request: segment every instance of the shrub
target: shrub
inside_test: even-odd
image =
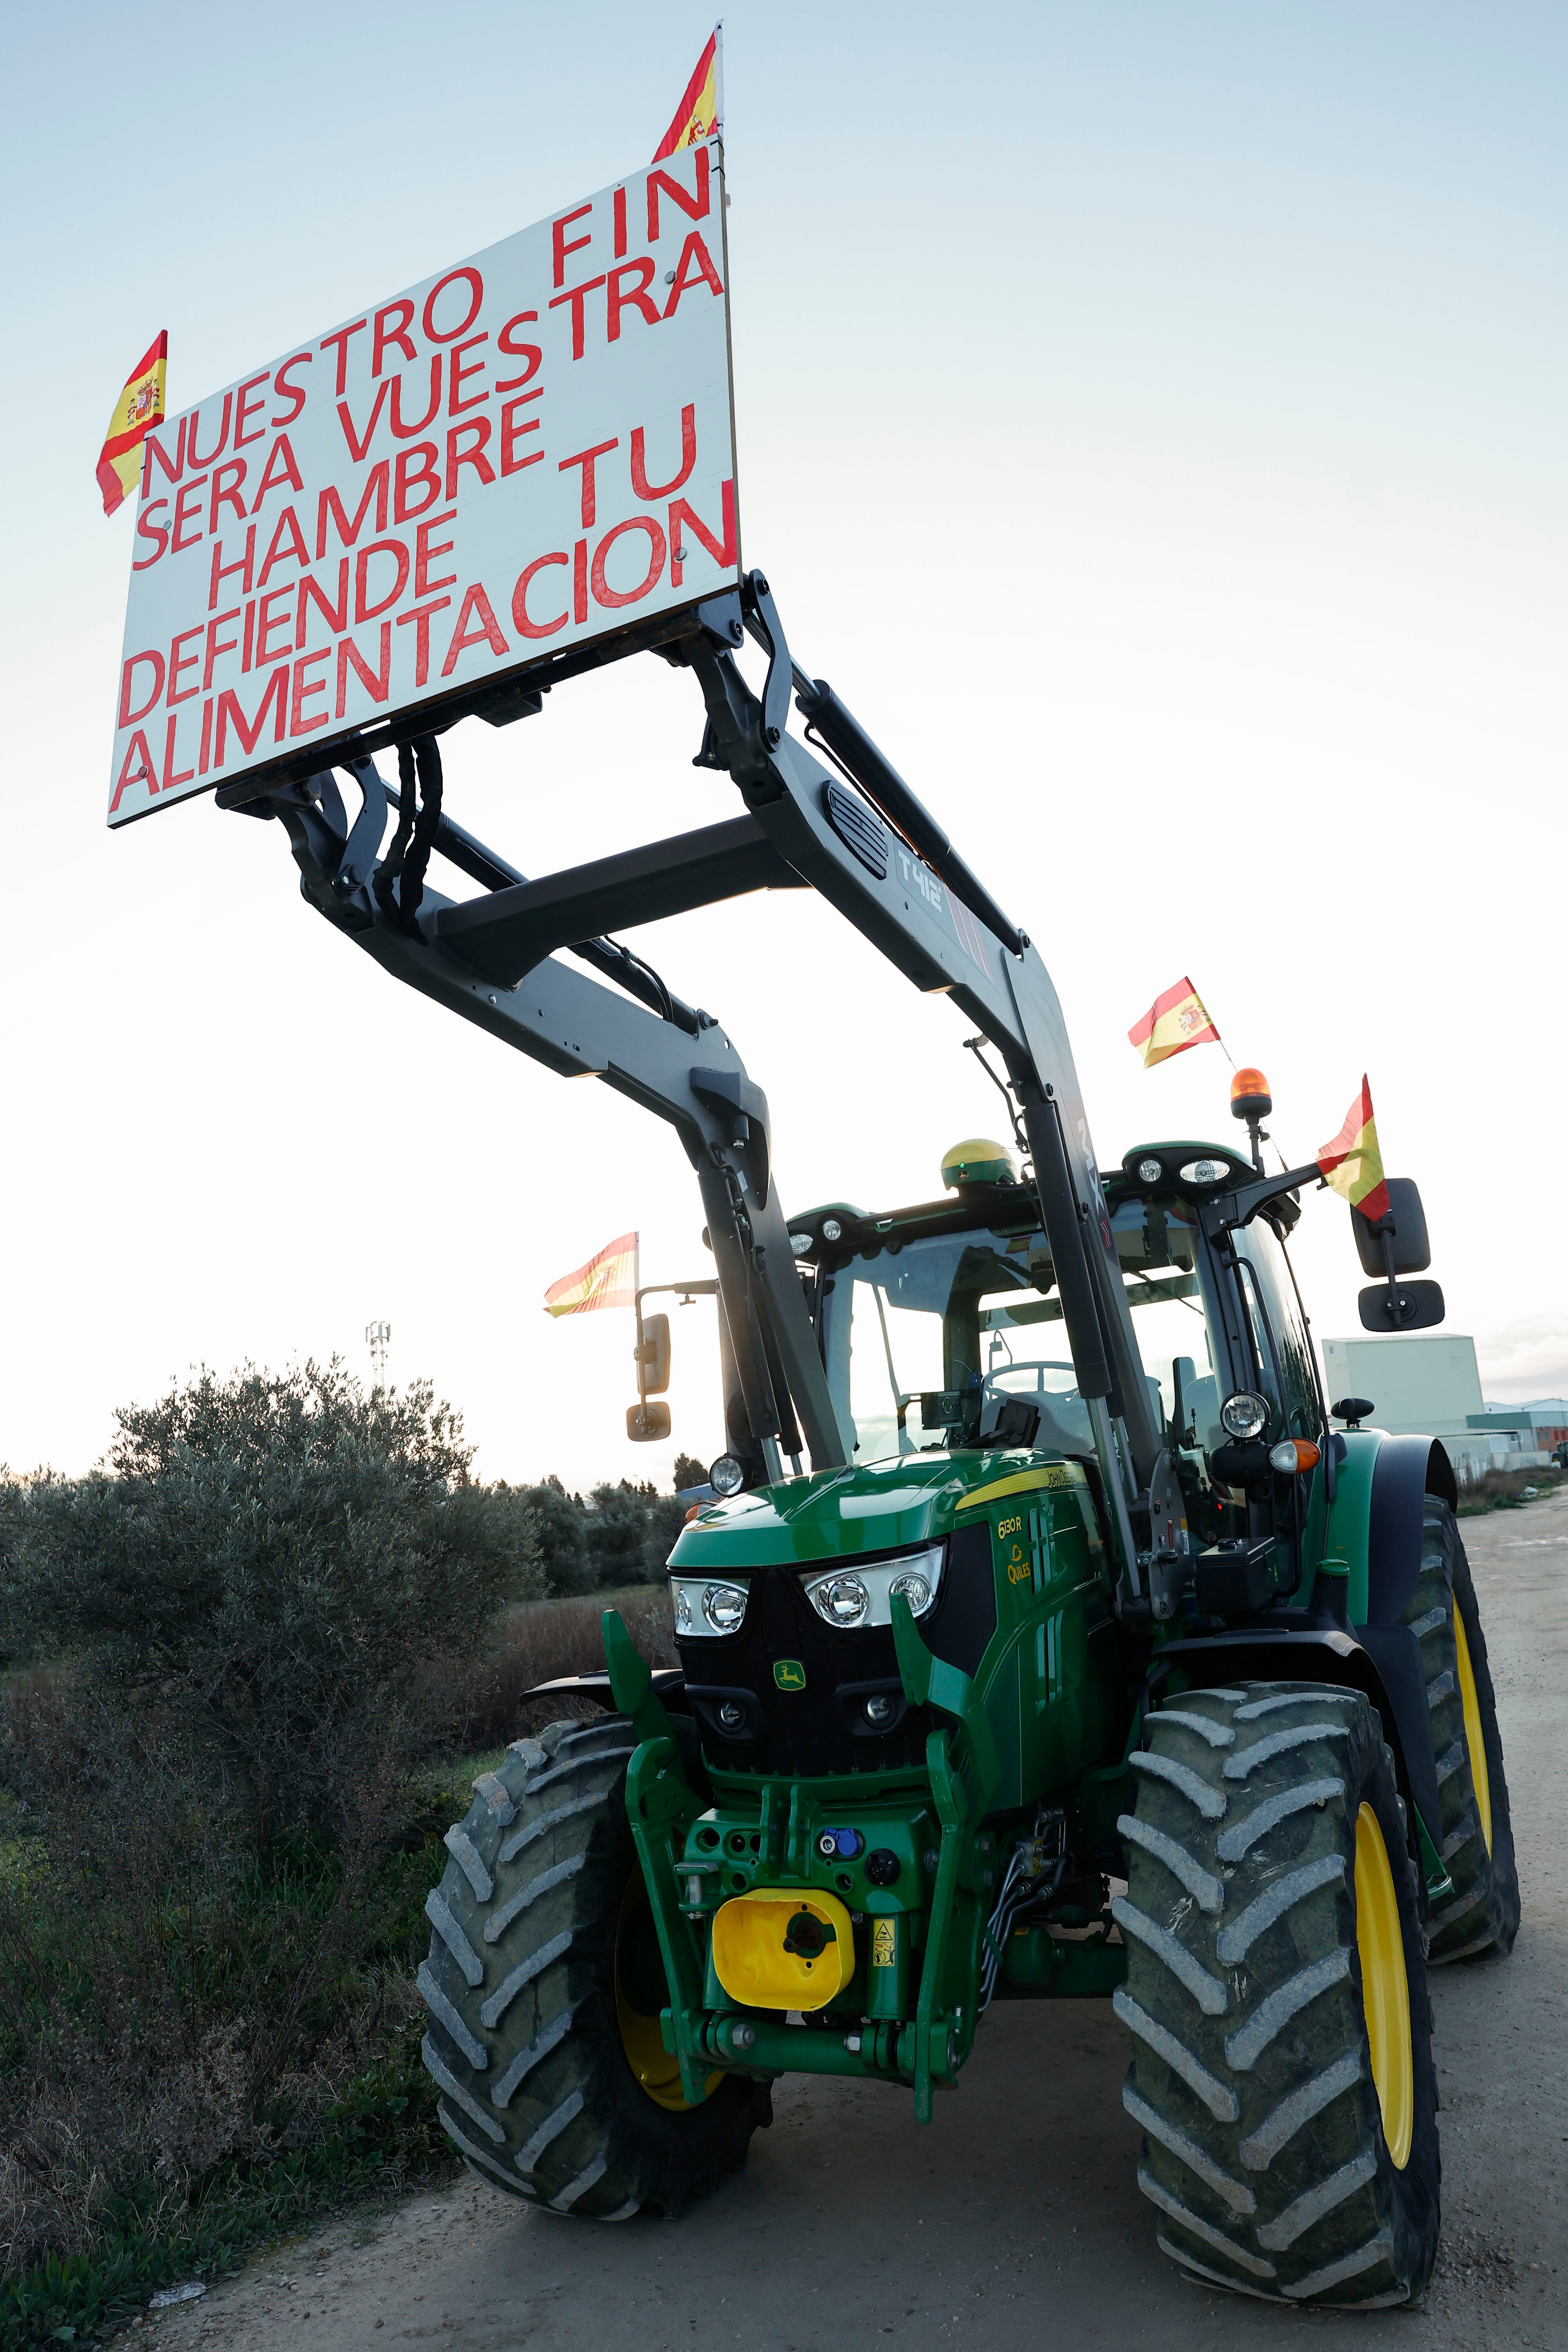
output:
[[[76,1655],[89,1684],[116,1703],[160,1706],[184,1736],[205,1747],[252,1805],[270,1822],[334,1820],[363,1773],[365,1754],[406,1759],[461,1706],[458,1685],[502,1604],[542,1591],[531,1510],[521,1491],[475,1485],[458,1417],[426,1384],[366,1392],[338,1361],[273,1375],[248,1368],[225,1381],[205,1370],[150,1408],[122,1408],[106,1464],[85,1481],[36,1481],[0,1605],[38,1643]]]

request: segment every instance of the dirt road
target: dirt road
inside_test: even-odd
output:
[[[267,2260],[199,2304],[137,2328],[140,2345],[367,2352],[435,2341],[482,2351],[663,2352],[663,2347],[744,2346],[763,2352],[869,2345],[990,2347],[1047,2330],[1121,2352],[1294,2352],[1294,2347],[1568,2347],[1568,1865],[1562,1826],[1568,1798],[1568,1496],[1464,1523],[1490,1643],[1511,1786],[1525,1921],[1512,1959],[1447,1968],[1434,1976],[1444,2169],[1445,2243],[1424,2308],[1353,2316],[1268,2309],[1188,2284],[1154,2251],[1152,2216],[1133,2184],[1138,2135],[1119,2104],[1128,2052],[1122,2028],[1100,2004],[1006,2006],[989,2020],[962,2084],[921,2131],[897,2094],[836,2084],[780,2085],[773,2129],[757,2137],[747,2171],[682,2221],[594,2228],[520,2207],[468,2180],[371,2225],[344,2224]]]

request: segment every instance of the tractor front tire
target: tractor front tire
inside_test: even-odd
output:
[[[1281,1682],[1185,1693],[1149,1717],[1146,1749],[1132,1756],[1135,1811],[1121,1819],[1130,1888],[1112,1906],[1129,1950],[1128,1978],[1114,2004],[1134,2040],[1123,2103],[1145,2133],[1138,2185],[1159,2210],[1158,2244],[1184,2270],[1211,2284],[1298,2305],[1373,2307],[1414,2301],[1426,2284],[1437,2245],[1439,2162],[1424,1943],[1404,1814],[1379,1717],[1359,1692]]]
[[[624,1780],[637,1735],[626,1718],[608,1716],[590,1724],[560,1723],[512,1745],[499,1770],[480,1775],[468,1815],[446,1836],[451,1861],[426,1907],[434,1933],[417,1983],[431,2019],[422,2054],[440,2094],[437,2113],[447,2134],[478,2176],[528,2201],[581,2218],[620,2221],[644,2210],[671,2217],[743,2163],[752,2130],[772,2120],[767,2087],[718,2071],[707,2078],[708,2096],[692,2107],[684,2101],[677,2063],[664,2051],[658,2015],[670,1998],[626,1812]],[[696,1740],[678,1725],[688,1775],[705,1789]]]
[[[1424,1513],[1421,1575],[1403,1621],[1420,1639],[1441,1805],[1442,1858],[1454,1885],[1427,1921],[1428,1959],[1434,1965],[1467,1958],[1505,1955],[1511,1949],[1520,1922],[1520,1897],[1505,1769],[1492,1682],[1474,1583],[1454,1515],[1446,1503],[1429,1495]]]

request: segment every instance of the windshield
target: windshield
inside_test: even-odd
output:
[[[824,1350],[830,1391],[853,1460],[863,1463],[950,1444],[973,1444],[991,1436],[1008,1398],[1022,1399],[1040,1412],[1037,1446],[1064,1454],[1092,1455],[1095,1447],[1086,1403],[1077,1390],[1048,1244],[1039,1229],[1017,1234],[979,1229],[897,1242],[864,1251],[826,1279],[823,1297]],[[1205,1447],[1219,1443],[1218,1391],[1200,1281],[1195,1220],[1180,1202],[1126,1202],[1113,1219],[1117,1250],[1152,1397],[1166,1443]]]

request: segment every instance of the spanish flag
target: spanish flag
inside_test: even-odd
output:
[[[722,61],[721,26],[718,26],[709,39],[668,131],[652,161],[658,163],[680,149],[701,143],[722,125]]]
[[[1328,1185],[1341,1193],[1369,1220],[1374,1222],[1389,1212],[1390,1202],[1381,1157],[1368,1082],[1364,1075],[1362,1087],[1339,1134],[1317,1151],[1317,1164]]]
[[[132,371],[117,399],[97,467],[97,478],[102,493],[106,516],[112,515],[135,488],[142,467],[142,443],[148,428],[163,421],[165,411],[167,331],[163,332]]]
[[[1222,1041],[1190,979],[1184,976],[1157,998],[1150,1010],[1128,1033],[1130,1042],[1141,1052],[1146,1068],[1201,1044]]]
[[[638,1234],[634,1230],[611,1242],[578,1269],[549,1286],[545,1295],[545,1310],[554,1318],[606,1308],[633,1307],[637,1282]]]

